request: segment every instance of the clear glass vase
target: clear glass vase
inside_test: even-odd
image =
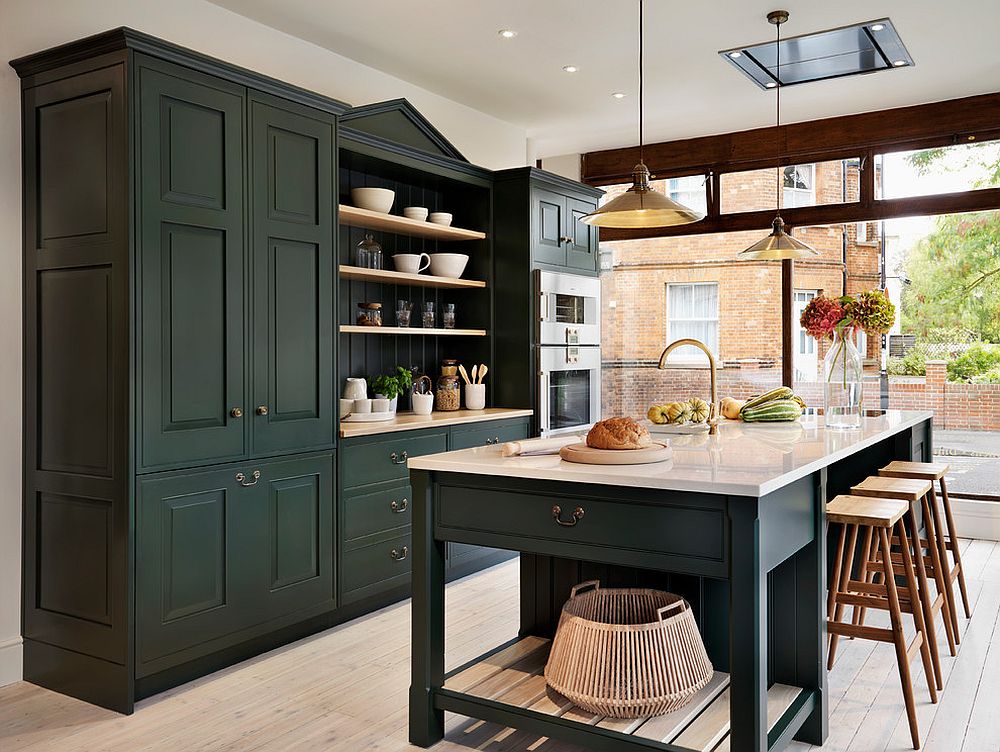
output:
[[[824,405],[825,427],[837,429],[848,429],[860,427],[862,414],[863,380],[863,364],[861,355],[854,342],[854,329],[846,329],[842,332],[834,332],[834,341],[824,359]]]

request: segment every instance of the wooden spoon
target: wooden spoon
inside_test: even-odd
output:
[[[471,377],[472,379],[472,383],[478,383],[477,378],[477,374],[478,366],[474,365],[472,369]]]
[[[472,383],[466,370],[463,364],[459,364],[459,372],[461,376],[467,385]]]
[[[479,371],[478,383],[482,383],[489,369],[486,364],[480,364]]]

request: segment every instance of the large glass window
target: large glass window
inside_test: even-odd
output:
[[[701,341],[716,355],[719,351],[719,289],[717,283],[695,283],[691,284],[668,284],[667,289],[668,317],[668,342],[684,338],[691,338]],[[692,346],[680,348],[676,352],[676,360],[692,361],[707,360],[701,351]]]
[[[812,206],[816,204],[815,167],[814,163],[806,165],[791,165],[784,168],[783,173],[783,204],[787,207],[795,207]]]
[[[876,186],[876,197],[889,199],[941,194],[968,190],[1000,187],[1000,141],[983,141],[922,150],[890,153],[876,156],[876,165],[882,180]]]
[[[857,202],[859,195],[859,182],[860,162],[857,158],[806,164],[790,165],[778,169],[774,168],[759,170],[723,173],[720,182],[720,209],[723,214],[775,209],[777,199],[776,192],[780,183],[782,207],[789,208]]]
[[[666,180],[666,191],[670,198],[688,208],[705,213],[707,209],[707,194],[705,185],[706,181],[705,176],[686,176]]]

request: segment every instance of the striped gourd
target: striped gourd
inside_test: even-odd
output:
[[[782,386],[771,390],[763,394],[752,397],[744,404],[743,410],[765,404],[775,400],[781,400],[790,399],[794,396],[791,388],[786,386]]]
[[[746,422],[760,422],[791,421],[796,420],[802,415],[802,407],[793,399],[776,399],[757,406],[743,409],[741,413],[742,420]]]

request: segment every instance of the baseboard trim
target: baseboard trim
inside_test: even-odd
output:
[[[1000,502],[994,501],[974,500],[951,497],[951,503],[958,535],[967,538],[1000,541]]]
[[[23,639],[19,636],[0,641],[0,686],[4,686],[21,680],[23,675]]]

